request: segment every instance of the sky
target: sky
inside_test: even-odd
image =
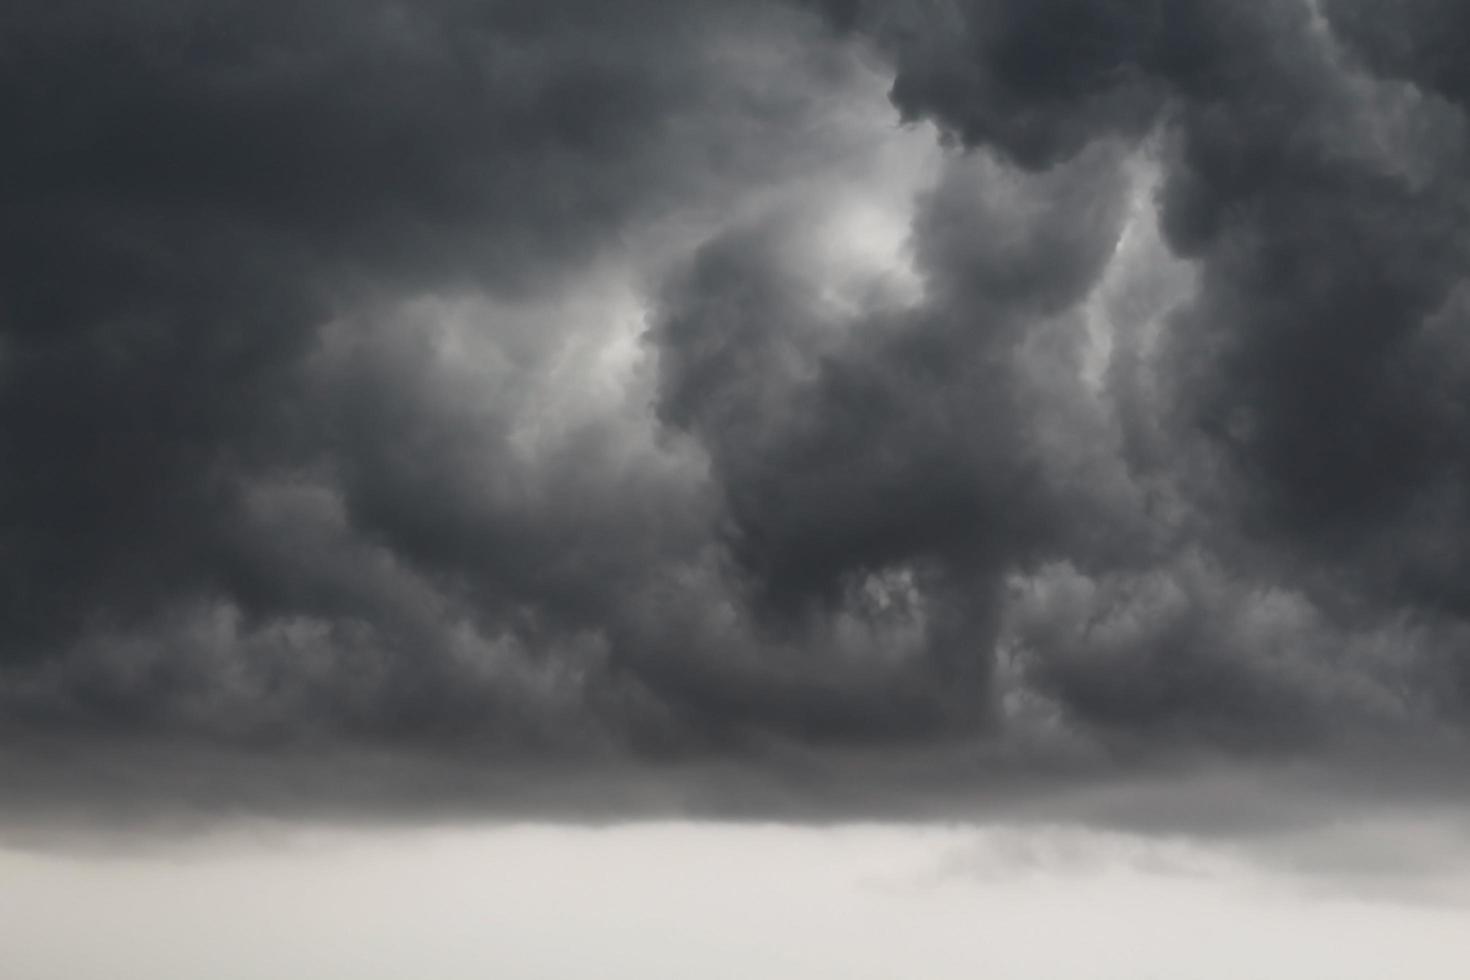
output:
[[[975,977],[1224,980],[1258,975],[1373,980],[1388,976],[1454,977],[1464,964],[1463,906],[1379,897],[1340,886],[1326,892],[1303,878],[1188,844],[1049,827],[999,828],[845,826],[838,829],[654,823],[600,830],[524,825],[497,829],[279,835],[278,829],[211,843],[212,853],[94,860],[32,854],[0,856],[0,870],[25,901],[0,902],[8,975],[39,980],[121,980],[201,977],[243,980],[291,975],[394,980],[413,978],[707,977],[722,980],[756,977],[879,980],[915,975],[951,980]],[[1470,893],[1470,870],[1462,867],[1449,883],[1463,901]]]
[[[1178,920],[1154,972],[1215,977],[1241,953],[1213,923],[1228,921],[1310,977],[1421,955],[1417,977],[1455,976],[1438,954],[1470,852],[1470,276],[1470,7],[1451,0],[413,0],[18,1],[0,17],[0,424],[0,901],[34,910],[17,978],[89,975],[59,896],[81,896],[92,947],[146,976],[198,976],[198,955],[160,935],[206,893],[263,930],[258,943],[204,929],[263,977],[309,932],[348,936],[353,895],[379,923],[413,918],[418,854],[445,888],[504,911],[521,943],[477,947],[515,976],[598,976],[546,945],[570,932],[632,975],[686,976],[695,952],[595,926],[598,914],[663,917],[727,953],[729,976],[892,976],[902,955],[880,925],[893,916],[937,977],[997,956],[1016,977],[1116,977],[1161,916]],[[1102,858],[999,860],[994,873],[924,877],[966,848]],[[410,935],[424,954],[479,922],[451,912]],[[1105,931],[1085,906],[1137,901],[1140,915]],[[893,892],[861,885],[870,863],[922,882]],[[372,956],[329,964],[344,977],[397,968]],[[955,922],[1016,922],[985,943]],[[1068,940],[1039,950],[1020,941],[1046,924]],[[1208,875],[1161,873],[1159,847]],[[108,890],[147,897],[116,920]],[[800,941],[801,909],[835,910]],[[673,900],[708,877],[714,904]]]

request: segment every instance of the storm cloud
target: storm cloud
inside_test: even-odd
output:
[[[1451,763],[1470,726],[1470,282],[1465,274],[1470,184],[1470,20],[1452,4],[1321,0],[994,0],[711,3],[457,0],[11,5],[0,30],[0,380],[0,766],[9,816],[245,807],[395,814],[433,808],[585,818],[638,814],[882,816],[954,813],[1072,789],[1089,820],[1142,824],[1103,803],[1142,779],[1311,769],[1302,800],[1363,799],[1381,767],[1395,770],[1390,796],[1459,799],[1469,788]]]

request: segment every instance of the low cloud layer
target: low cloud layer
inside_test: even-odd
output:
[[[914,816],[1023,805],[1069,788],[1076,813],[1142,779],[1270,773],[1247,824],[1292,795],[1313,815],[1378,793],[1406,803],[1463,798],[1454,760],[1470,725],[1470,285],[1466,279],[1470,20],[1445,3],[1008,0],[671,3],[170,3],[59,11],[24,2],[0,16],[0,119],[14,139],[0,166],[0,749],[7,816],[245,808],[391,814],[427,809],[594,818],[636,814]],[[1183,807],[1174,823],[1205,827],[1211,816]]]

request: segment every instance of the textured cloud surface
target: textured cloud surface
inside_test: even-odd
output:
[[[158,2],[11,5],[0,17],[0,311],[0,766],[8,815],[248,806],[404,813],[427,807],[599,817],[630,813],[874,815],[943,812],[1074,788],[1097,820],[1155,820],[1114,799],[1148,774],[1257,773],[1314,812],[1341,796],[1459,799],[1469,788],[1454,761],[1470,727],[1470,118],[1470,21],[1454,3],[1351,0],[1022,0],[711,2]],[[1218,820],[1210,792],[1168,824]]]

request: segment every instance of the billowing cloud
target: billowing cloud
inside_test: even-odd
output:
[[[0,119],[16,138],[0,169],[0,757],[15,815],[231,806],[381,813],[436,809],[597,817],[637,813],[911,815],[1026,803],[1069,786],[1074,812],[1139,779],[1304,765],[1334,788],[1300,792],[1311,813],[1361,795],[1367,759],[1393,763],[1406,799],[1437,792],[1470,720],[1470,527],[1466,232],[1466,19],[1438,4],[1012,1],[715,3],[367,3],[152,3],[53,13],[27,3],[4,14]]]

